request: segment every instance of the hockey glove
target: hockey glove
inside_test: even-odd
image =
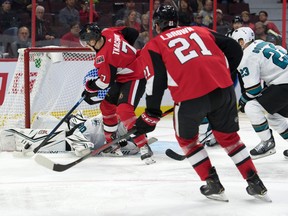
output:
[[[137,134],[145,134],[151,132],[155,129],[157,123],[158,123],[160,119],[161,118],[156,115],[154,115],[146,111],[147,112],[142,113],[140,117],[136,120],[136,124]]]
[[[253,98],[249,98],[246,94],[242,94],[242,95],[239,100],[238,105],[238,110],[240,110],[240,112],[245,113],[245,106],[248,101],[253,100]]]
[[[99,87],[97,87],[96,82],[96,81],[99,77],[98,76],[98,71],[95,67],[95,69],[90,70],[85,76],[83,80],[83,84],[86,91],[89,92],[93,93],[99,89]]]
[[[93,105],[98,103],[98,99],[97,101],[95,101],[91,98],[99,96],[98,95],[98,91],[97,91],[93,93],[89,92],[85,90],[84,90],[81,95],[82,97],[85,96],[84,101],[88,103],[89,105]]]

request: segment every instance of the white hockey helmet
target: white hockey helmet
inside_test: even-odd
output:
[[[249,27],[241,27],[233,31],[232,35],[231,37],[238,42],[239,42],[240,39],[243,39],[244,43],[243,46],[249,42],[254,41],[255,39],[255,35],[253,30]]]

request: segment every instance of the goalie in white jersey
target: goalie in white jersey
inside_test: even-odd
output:
[[[238,71],[241,75],[244,86],[244,91],[239,101],[239,107],[241,112],[245,112],[249,119],[255,131],[262,141],[253,149],[250,152],[253,159],[264,157],[275,153],[275,141],[270,126],[279,133],[282,138],[288,141],[288,123],[286,118],[288,117],[288,59],[287,52],[271,43],[260,40],[255,40],[254,33],[250,27],[241,27],[233,32],[232,37],[234,39],[241,45],[244,51],[243,57],[239,66],[238,67]],[[288,159],[288,150],[284,150],[283,154]],[[263,89],[262,87],[263,82],[265,87]]]
[[[105,142],[105,137],[103,127],[103,118],[101,114],[91,118],[85,118],[80,110],[76,115],[71,115],[67,122],[69,131],[66,134],[66,141],[70,146],[72,151],[74,151],[76,155],[81,157],[89,153],[91,150],[100,148]],[[129,139],[123,139],[117,144],[107,149],[100,153],[103,156],[113,156],[134,155],[139,152],[139,148]],[[127,133],[127,131],[122,123],[120,122],[117,132],[117,136],[121,136]],[[112,147],[115,150],[111,151]]]

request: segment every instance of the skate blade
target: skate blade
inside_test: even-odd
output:
[[[272,202],[271,198],[266,194],[262,195],[253,195],[255,198],[261,200],[265,202]]]
[[[156,161],[152,158],[151,157],[149,158],[144,159],[144,161],[146,165],[150,165],[156,163]]]
[[[217,200],[215,201],[229,202],[229,200],[223,191],[222,193],[218,194],[214,194],[206,196],[208,199]]]
[[[275,154],[276,152],[275,148],[272,149],[265,153],[260,155],[251,155],[252,160],[254,160],[265,157]]]

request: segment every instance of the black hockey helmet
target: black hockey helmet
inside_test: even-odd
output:
[[[87,42],[91,41],[89,40],[94,40],[98,41],[101,37],[101,30],[98,26],[97,24],[93,23],[88,23],[90,24],[86,24],[79,32],[80,42],[82,46],[86,46]]]
[[[153,19],[154,25],[157,24],[158,24],[162,32],[163,31],[167,29],[172,28],[177,26],[178,19],[178,15],[177,12],[173,6],[169,5],[160,5],[156,11],[154,12]]]

